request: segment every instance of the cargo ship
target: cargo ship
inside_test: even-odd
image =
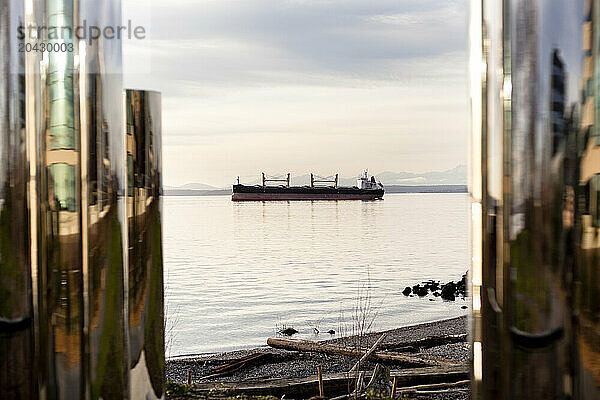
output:
[[[357,186],[349,187],[338,186],[338,173],[332,179],[324,178],[322,179],[316,178],[311,172],[310,177],[310,186],[290,186],[290,176],[289,172],[285,178],[269,178],[263,173],[261,177],[261,183],[257,185],[244,185],[239,183],[239,176],[237,184],[233,184],[232,201],[261,201],[314,200],[369,200],[382,199],[384,194],[384,188],[380,181],[377,183],[373,175],[369,180],[367,172],[357,179]]]

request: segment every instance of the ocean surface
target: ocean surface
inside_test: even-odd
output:
[[[468,194],[386,194],[383,201],[246,202],[232,203],[229,196],[164,197],[164,237],[166,338],[167,356],[220,352],[266,345],[267,338],[283,327],[292,327],[300,332],[296,337],[323,339],[332,337],[327,331],[334,329],[337,335],[356,332],[361,324],[372,332],[467,314],[467,310],[460,309],[469,302],[460,298],[453,302],[446,302],[430,295],[425,298],[406,297],[401,293],[404,288],[429,279],[445,281],[460,279],[469,267]]]

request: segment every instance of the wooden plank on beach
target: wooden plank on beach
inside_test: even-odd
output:
[[[272,395],[278,397],[284,396],[292,398],[307,398],[313,396],[318,386],[318,378],[313,376],[304,378],[293,378],[267,379],[260,382],[222,382],[200,383],[192,385],[193,392],[200,394],[215,390],[219,391],[235,390],[248,395]],[[447,366],[442,366],[404,369],[391,371],[390,376],[396,379],[398,386],[420,385],[447,382],[455,382],[469,378],[469,372],[466,364]],[[327,388],[327,396],[334,396],[347,393],[348,387],[348,379],[353,378],[347,373],[337,373],[322,375],[323,383]],[[365,372],[365,379],[370,378],[373,372]]]
[[[383,350],[396,351],[417,351],[422,348],[429,348],[448,344],[465,342],[467,339],[467,334],[456,334],[454,335],[431,336],[411,341],[387,343],[383,344],[380,346]]]
[[[397,391],[415,391],[426,390],[445,389],[453,387],[462,386],[467,386],[470,384],[470,380],[462,380],[457,382],[449,383],[440,383],[420,385],[412,386],[397,388]]]
[[[278,337],[272,337],[267,340],[267,344],[272,347],[282,349],[296,351],[304,351],[330,354],[334,354],[351,357],[360,357],[364,355],[366,350],[326,343],[317,342],[299,339],[295,339]],[[444,365],[458,365],[458,362],[442,358],[426,356],[409,355],[395,352],[383,351],[374,351],[369,358],[373,360],[396,363],[408,366],[422,366],[427,365],[431,366]]]
[[[213,373],[207,375],[200,378],[201,380],[208,379],[216,377],[225,376],[233,373],[241,369],[260,364],[268,361],[273,358],[272,354],[266,353],[259,353],[255,354],[251,354],[247,356],[237,359],[229,361],[213,370]]]
[[[351,369],[350,369],[349,373],[351,373],[355,370],[359,368],[361,364],[365,361],[374,353],[377,348],[385,338],[387,335],[387,333],[383,333],[379,338],[367,352],[366,351]]]

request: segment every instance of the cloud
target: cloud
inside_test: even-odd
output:
[[[273,85],[279,83],[299,83],[328,85],[328,77],[334,77],[332,84],[372,81],[397,81],[401,78],[397,72],[399,67],[414,60],[437,58],[450,54],[466,54],[466,0],[458,1],[421,0],[397,1],[302,1],[268,0],[239,1],[221,0],[173,3],[152,2],[151,41],[126,43],[142,48],[151,54],[154,74],[174,83],[202,82],[203,86]]]
[[[163,92],[163,120],[166,178],[178,183],[194,182],[193,171],[210,169],[213,177],[208,183],[219,185],[229,182],[231,176],[256,172],[262,167],[274,169],[292,167],[302,174],[310,167],[342,172],[367,167],[355,164],[366,147],[371,152],[363,161],[374,169],[424,170],[428,168],[447,169],[466,161],[467,106],[466,97],[467,0],[251,0],[190,0],[156,1],[124,0],[124,18],[135,22],[139,6],[151,10],[151,18],[147,17],[149,40],[124,42],[125,82],[127,86],[154,89]],[[325,148],[313,146],[314,142],[325,143]]]

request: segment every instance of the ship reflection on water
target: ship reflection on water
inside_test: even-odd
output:
[[[294,326],[302,338],[314,339],[310,323],[320,322],[321,339],[328,337],[326,331],[333,329],[338,334],[351,332],[358,287],[371,282],[372,305],[379,311],[372,330],[376,331],[466,314],[467,300],[459,299],[455,302],[431,301],[407,297],[402,294],[404,287],[431,279],[447,281],[460,279],[468,267],[468,196],[464,193],[430,193],[426,194],[386,194],[385,201],[268,201],[231,202],[228,196],[165,196],[165,296],[171,342],[168,355],[226,351],[265,345],[265,338],[276,335],[278,325]],[[198,312],[198,304],[202,304],[202,313]]]

